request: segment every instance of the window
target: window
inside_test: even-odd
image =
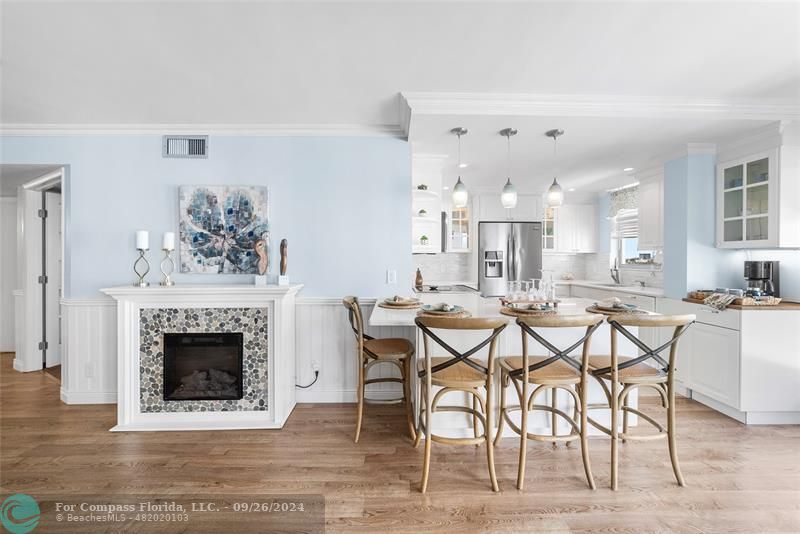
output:
[[[545,209],[545,213],[543,223],[542,246],[543,250],[554,250],[555,248],[554,214],[555,214],[554,208],[550,207]]]
[[[451,213],[450,246],[449,251],[465,251],[469,250],[469,213],[467,207],[457,208],[453,207]]]
[[[621,266],[646,265],[654,266],[658,265],[657,254],[655,250],[640,250],[638,244],[638,208],[627,208],[619,210],[613,220],[613,224],[611,250],[616,252],[617,264]]]

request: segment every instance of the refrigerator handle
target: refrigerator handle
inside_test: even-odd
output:
[[[507,248],[509,257],[508,260],[508,281],[513,281],[517,280],[518,268],[518,258],[517,254],[515,234],[513,225],[511,225],[508,239]]]

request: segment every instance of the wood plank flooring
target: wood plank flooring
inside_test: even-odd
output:
[[[591,439],[591,454],[598,490],[587,489],[578,450],[538,443],[529,444],[526,490],[516,491],[517,440],[505,439],[495,454],[501,494],[491,493],[483,448],[435,446],[428,494],[418,493],[422,451],[413,449],[405,435],[401,406],[367,406],[360,444],[353,444],[354,405],[299,405],[282,431],[109,433],[116,420],[114,405],[68,406],[59,401],[58,383],[41,372],[21,374],[11,370],[11,356],[2,355],[0,365],[0,489],[3,495],[16,492],[82,493],[172,495],[190,493],[324,494],[326,501],[327,532],[743,532],[800,532],[800,426],[746,427],[695,402],[682,400],[678,416],[680,457],[688,488],[678,488],[673,477],[665,441],[632,443],[620,446],[620,491],[609,491],[609,443],[603,439]]]

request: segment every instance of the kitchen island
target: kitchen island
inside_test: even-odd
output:
[[[501,305],[497,297],[483,297],[474,291],[465,293],[433,294],[422,293],[415,295],[425,304],[433,304],[445,301],[449,304],[461,306],[474,317],[499,317],[508,320],[509,324],[499,336],[497,346],[497,357],[521,355],[522,340],[520,328],[515,324],[515,318],[500,314]],[[424,357],[422,335],[414,323],[418,310],[396,310],[383,308],[375,305],[368,322],[370,326],[408,327],[416,330],[416,361]],[[435,413],[433,423],[437,433],[457,437],[472,436],[472,417],[465,414],[449,413]],[[466,333],[462,331],[440,331],[436,334],[459,351],[477,345],[488,333]],[[585,328],[564,328],[560,329],[550,329],[543,334],[554,345],[561,348],[567,347],[582,337],[585,332]],[[593,335],[590,341],[590,355],[610,354],[611,327],[604,322]],[[561,300],[557,308],[557,314],[568,315],[583,314],[588,306],[594,304],[595,300],[579,298],[567,298]],[[547,433],[551,431],[549,413],[533,411],[528,421],[532,432]],[[589,403],[605,403],[606,399],[601,387],[594,379],[590,379]],[[636,346],[620,336],[618,343],[620,356],[638,356]],[[570,414],[573,408],[572,399],[563,391],[558,393],[557,403],[560,408]],[[466,406],[469,399],[467,394],[449,393],[447,404],[460,404]],[[610,411],[606,410],[592,410],[592,418],[608,426],[610,420]],[[529,339],[530,355],[551,355],[534,340]],[[419,383],[418,379],[412,381],[412,397],[415,403],[414,414],[418,413]],[[494,390],[495,422],[499,421],[499,382],[495,382]],[[517,397],[512,385],[508,387],[507,396],[510,404],[517,404]],[[446,356],[446,352],[431,341],[433,356]],[[568,433],[568,424],[559,420],[558,433]],[[635,389],[630,396],[631,407],[637,407],[638,400]],[[504,437],[517,436],[507,425],[504,431]],[[485,360],[488,352],[485,348],[478,357]],[[601,431],[591,428],[591,435],[602,435]],[[580,357],[582,347],[570,353]],[[631,417],[630,423],[635,426],[637,417]],[[549,391],[544,402],[550,403]],[[495,378],[499,380],[499,372],[495,372]],[[513,417],[519,417],[519,412],[514,412]],[[636,328],[630,328],[631,332],[636,333]]]

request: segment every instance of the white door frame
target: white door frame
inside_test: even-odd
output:
[[[23,324],[16,330],[24,336],[17,344],[20,352],[15,355],[14,369],[21,372],[37,371],[42,369],[42,355],[38,345],[42,338],[42,320],[43,310],[41,288],[38,279],[42,262],[42,246],[40,234],[38,211],[41,207],[41,200],[38,194],[59,185],[63,188],[66,174],[65,168],[61,167],[25,183],[18,191],[18,210],[22,231],[18,231],[20,262],[20,267],[18,276],[23,294],[23,316],[15,318]],[[65,239],[64,223],[65,205],[63,195],[61,211],[57,216],[61,218],[62,237],[61,242],[62,268],[59,274],[61,286],[64,289]],[[35,237],[29,232],[37,233]]]

